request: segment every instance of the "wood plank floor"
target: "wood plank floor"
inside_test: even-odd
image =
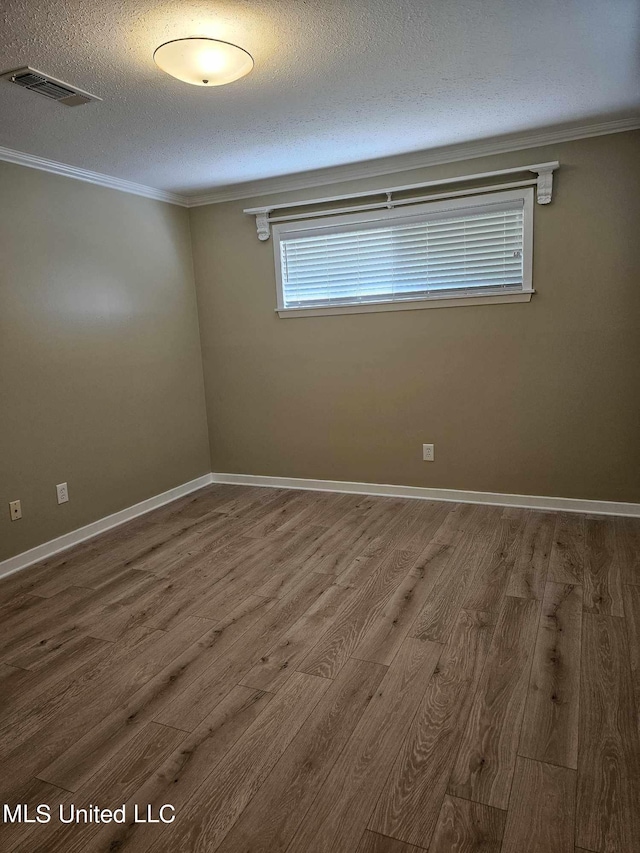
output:
[[[52,807],[50,823],[0,823],[2,853],[163,853],[580,853],[640,853],[640,520],[347,495],[213,485],[0,582],[0,786],[4,804]],[[127,808],[124,823],[59,823],[71,807]],[[172,824],[136,823],[133,817],[165,804],[176,808]]]

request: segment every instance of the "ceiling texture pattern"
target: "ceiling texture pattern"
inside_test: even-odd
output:
[[[0,73],[26,64],[101,97],[104,101],[70,109],[0,80],[0,146],[169,191],[191,194],[244,182],[542,128],[626,118],[640,114],[640,3],[636,0],[271,0],[173,0],[167,3],[150,0],[3,0],[0,12]],[[186,36],[208,36],[238,44],[253,55],[256,69],[248,76],[230,85],[211,89],[186,85],[158,70],[152,59],[155,48],[165,41]]]

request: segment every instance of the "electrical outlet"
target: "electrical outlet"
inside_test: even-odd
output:
[[[10,511],[10,517],[12,521],[18,520],[22,518],[21,500],[16,500],[9,503]]]
[[[423,444],[423,461],[434,461],[434,444]]]
[[[61,484],[56,485],[57,494],[57,498],[58,504],[67,503],[69,499],[67,483],[66,482]]]

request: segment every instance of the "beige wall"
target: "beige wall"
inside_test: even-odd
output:
[[[361,181],[199,208],[190,211],[14,165],[0,164],[0,553],[1,560],[210,471],[361,481],[640,502],[640,133],[634,131]],[[535,209],[534,297],[531,303],[282,320],[276,316],[273,244],[257,241],[254,219],[241,213],[244,207],[550,160],[560,159],[552,205]],[[191,249],[195,264],[211,454],[210,463]],[[71,501],[58,507],[54,484],[68,481]],[[24,519],[9,521],[8,500],[22,499]],[[421,462],[421,443],[435,442],[436,462]]]
[[[0,509],[0,560],[210,471],[188,216],[184,209],[18,166],[0,163]],[[54,485],[68,481],[70,502],[58,507]],[[10,522],[8,500],[22,499],[23,520]]]
[[[633,132],[532,149],[372,180],[192,209],[191,216],[213,471],[358,481],[640,502],[640,133]],[[537,292],[530,303],[291,319],[277,318],[272,242],[258,242],[254,219],[242,213],[242,208],[275,202],[546,161],[560,159],[552,205],[535,209],[534,286]],[[435,442],[436,462],[421,462],[421,443]]]

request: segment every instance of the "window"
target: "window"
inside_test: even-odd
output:
[[[273,230],[278,292],[278,311],[281,316],[305,316],[313,314],[345,313],[470,304],[484,302],[528,301],[531,297],[533,189],[528,188],[461,199],[451,199],[408,206],[277,224]]]

